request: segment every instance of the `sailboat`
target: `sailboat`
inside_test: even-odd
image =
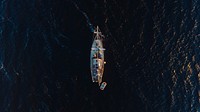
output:
[[[104,54],[105,48],[103,46],[103,42],[104,36],[100,30],[98,26],[95,29],[94,34],[94,38],[91,49],[90,58],[90,66],[92,81],[98,83],[99,86],[101,90],[105,90],[103,89],[105,88],[107,84],[106,82],[102,82],[103,75],[104,71],[104,64],[106,64],[106,62],[104,60]]]

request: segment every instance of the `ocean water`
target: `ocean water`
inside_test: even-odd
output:
[[[1,0],[0,3],[0,112],[115,112],[200,112],[200,30],[200,0],[156,0],[152,1],[148,0],[103,0],[99,1],[95,0],[20,0],[16,1],[12,0]],[[103,80],[107,82],[108,84],[104,91],[99,90],[98,84],[92,83],[89,65],[90,48],[92,43],[94,27],[98,25],[105,36],[104,45],[106,49],[105,54],[106,65]]]

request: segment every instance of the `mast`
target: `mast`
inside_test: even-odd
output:
[[[97,26],[94,32],[94,39],[100,40],[100,38],[101,40],[103,36],[104,37],[101,32],[98,26]]]

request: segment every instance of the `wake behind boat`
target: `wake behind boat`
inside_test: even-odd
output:
[[[92,81],[94,82],[98,82],[99,85],[101,90],[104,90],[105,86],[107,85],[106,82],[101,83],[103,82],[102,81],[104,70],[104,65],[106,62],[104,60],[104,52],[105,48],[103,48],[103,42],[102,42],[104,37],[101,32],[98,26],[97,26],[94,32],[94,38],[91,49],[90,60],[90,65],[91,73]]]

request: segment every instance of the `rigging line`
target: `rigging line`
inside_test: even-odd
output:
[[[83,15],[86,19],[86,20],[91,32],[94,32],[94,27],[90,21],[88,16],[87,16],[86,12],[82,11],[74,1],[71,1],[75,6],[79,12],[83,14]]]

